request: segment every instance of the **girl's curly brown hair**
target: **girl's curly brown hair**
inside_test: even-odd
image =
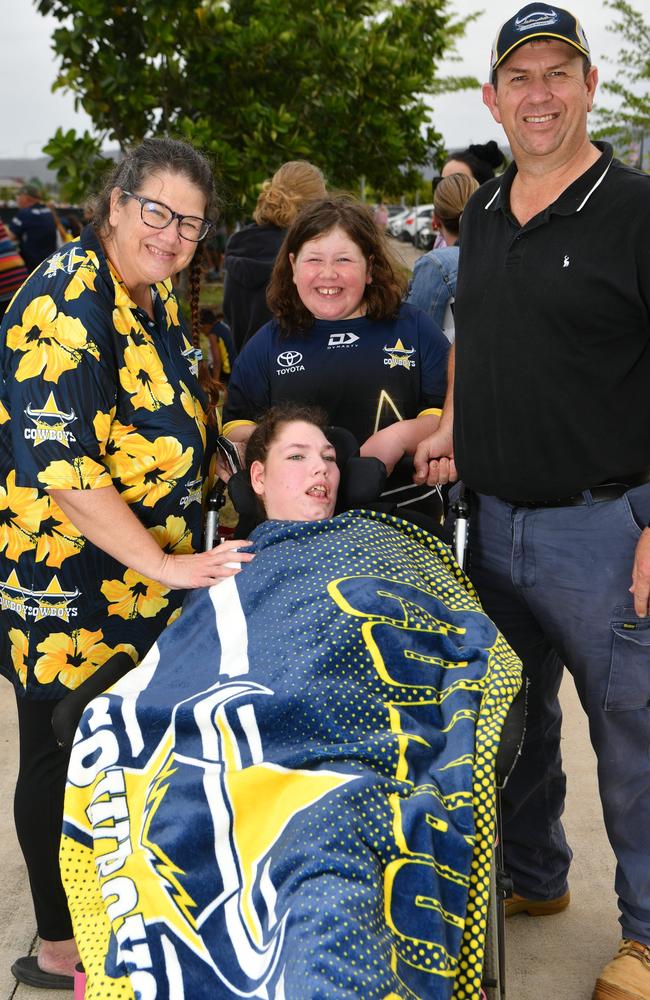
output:
[[[407,276],[390,249],[386,237],[377,225],[370,210],[350,195],[324,198],[305,206],[300,212],[287,232],[274,266],[267,294],[268,307],[278,320],[284,333],[307,330],[313,325],[314,317],[300,300],[293,278],[290,255],[297,256],[304,243],[323,236],[339,227],[358,246],[368,265],[372,283],[365,285],[364,296],[367,317],[373,321],[395,317],[407,288]]]

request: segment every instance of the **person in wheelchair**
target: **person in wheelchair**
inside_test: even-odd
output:
[[[143,662],[87,707],[71,752],[61,856],[63,875],[91,996],[155,997],[159,1000],[253,996],[292,1000],[380,997],[475,998],[479,997],[494,815],[494,759],[505,715],[522,681],[519,662],[479,605],[473,589],[443,542],[407,521],[365,507],[337,513],[338,495],[359,497],[359,485],[378,472],[378,460],[353,458],[339,466],[332,434],[322,413],[289,403],[264,415],[247,444],[247,483],[263,518],[248,537],[256,557],[228,581],[190,595],[178,620],[164,632]]]

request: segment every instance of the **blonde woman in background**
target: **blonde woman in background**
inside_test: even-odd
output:
[[[453,342],[455,334],[453,307],[455,298],[459,253],[459,236],[460,218],[467,202],[480,185],[475,179],[463,173],[456,173],[443,178],[437,186],[434,197],[434,220],[446,242],[446,247],[431,250],[416,262],[407,302],[427,312],[441,328],[449,341]]]
[[[224,264],[225,276],[223,310],[238,352],[256,331],[272,318],[266,299],[266,290],[277,255],[286,231],[304,204],[322,199],[327,194],[324,176],[318,168],[307,161],[298,160],[284,163],[270,179],[264,182],[253,216],[254,222],[232,235],[226,247]]]

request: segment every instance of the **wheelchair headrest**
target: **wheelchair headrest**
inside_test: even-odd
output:
[[[353,434],[343,427],[327,427],[326,436],[335,448],[337,464],[340,471],[340,481],[335,512],[337,514],[345,510],[369,506],[378,498],[384,489],[387,476],[385,466],[379,459],[359,456],[359,447]],[[240,524],[245,525],[248,532],[262,520],[257,498],[251,486],[248,471],[242,470],[231,477],[228,483],[228,489],[233,505],[240,516]]]

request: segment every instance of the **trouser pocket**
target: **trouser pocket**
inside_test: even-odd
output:
[[[612,645],[609,680],[605,701],[605,710],[614,711],[639,709],[650,707],[650,618],[639,618],[631,606],[619,606],[614,609],[611,621]]]

